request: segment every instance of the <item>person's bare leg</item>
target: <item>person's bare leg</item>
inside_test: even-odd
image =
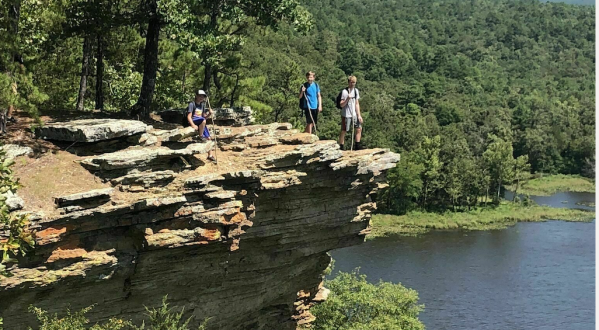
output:
[[[343,145],[345,140],[345,120],[346,119],[342,118],[341,127],[340,136],[339,134],[339,139],[338,143],[341,145]]]
[[[206,120],[202,121],[198,126],[198,132],[200,137],[203,137],[203,133],[206,125]]]
[[[313,124],[307,124],[305,129],[304,133],[310,133],[311,135],[312,131],[312,128]]]
[[[356,128],[355,137],[355,141],[359,143],[361,140],[361,136],[362,128]]]

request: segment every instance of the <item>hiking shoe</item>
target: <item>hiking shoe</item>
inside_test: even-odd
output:
[[[360,142],[355,142],[354,146],[354,150],[357,151],[362,149],[362,147]]]
[[[344,144],[339,144],[339,147],[341,151],[346,150],[344,148]]]

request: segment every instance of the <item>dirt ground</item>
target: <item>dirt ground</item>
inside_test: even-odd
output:
[[[32,119],[17,113],[17,122],[8,126],[8,134],[2,138],[2,144],[14,144],[31,147],[34,151],[33,155],[16,157],[13,167],[15,176],[19,179],[22,186],[18,189],[18,194],[25,202],[25,209],[31,211],[41,211],[48,215],[53,215],[57,213],[54,202],[55,197],[63,196],[92,190],[111,187],[110,183],[104,181],[81,166],[78,161],[85,158],[63,150],[50,142],[35,138],[31,128],[36,122]],[[170,190],[181,189],[185,180],[190,177],[215,173],[224,173],[256,168],[255,158],[270,154],[291,150],[296,146],[284,145],[278,145],[263,149],[252,149],[239,152],[218,150],[216,154],[218,161],[218,165],[206,160],[207,154],[195,155],[204,165],[192,170],[182,171],[168,187]],[[132,193],[115,191],[111,199],[116,203],[128,202],[156,195],[155,193],[145,192]],[[59,117],[53,116],[41,116],[42,122],[49,123],[59,121],[79,119],[63,115]],[[153,127],[163,129],[173,129],[172,124],[156,122],[149,122]]]

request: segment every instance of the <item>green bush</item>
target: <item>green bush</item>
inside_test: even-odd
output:
[[[141,326],[136,326],[132,322],[119,319],[113,318],[102,324],[95,324],[90,326],[89,321],[85,316],[94,306],[88,307],[76,312],[67,310],[65,316],[60,317],[56,314],[50,315],[48,312],[36,307],[31,306],[29,310],[35,315],[39,323],[39,327],[35,330],[87,330],[85,329],[95,330],[191,330],[188,325],[192,318],[183,320],[183,310],[178,313],[174,312],[167,302],[167,297],[165,296],[159,309],[151,308],[146,308],[149,321],[147,325],[144,321]],[[208,319],[205,319],[203,323],[196,329],[200,330],[205,330]],[[0,327],[2,324],[2,319],[0,319]]]
[[[335,279],[326,282],[326,286],[332,291],[325,303],[314,306],[311,311],[316,318],[311,329],[320,330],[420,330],[425,328],[418,318],[418,314],[423,310],[423,305],[418,305],[418,293],[414,290],[405,288],[401,285],[382,281],[375,285],[367,282],[365,275],[359,275],[357,270],[351,273],[340,272]]]
[[[34,240],[32,235],[28,228],[29,221],[26,215],[14,213],[11,213],[6,203],[6,194],[9,192],[15,193],[17,189],[20,185],[17,179],[14,178],[11,167],[15,161],[6,157],[6,153],[0,148],[0,231],[3,231],[8,235],[4,236],[0,236],[0,276],[10,276],[10,274],[6,269],[6,264],[14,262],[14,256],[25,253],[28,248],[34,245]]]
[[[89,321],[84,315],[91,310],[92,306],[83,309],[74,313],[68,310],[66,316],[59,318],[56,314],[50,315],[42,309],[31,306],[30,310],[36,317],[40,325],[38,329],[41,330],[84,330],[88,329],[95,330],[110,330],[131,329],[132,327],[131,323],[129,322],[114,318],[103,324],[96,324],[90,327],[89,326]]]
[[[165,296],[162,302],[162,306],[158,309],[154,308],[150,309],[146,307],[150,320],[148,329],[145,327],[145,323],[140,326],[142,327],[133,327],[133,329],[138,330],[189,330],[188,323],[191,321],[191,317],[184,321],[182,320],[183,310],[177,314],[170,308],[167,302],[167,297]],[[199,326],[198,330],[205,330],[208,319],[205,319],[203,323]]]

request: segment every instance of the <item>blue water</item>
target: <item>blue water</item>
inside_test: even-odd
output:
[[[465,232],[434,232],[418,237],[396,238],[380,238],[360,245],[331,252],[335,262],[335,271],[350,271],[358,267],[374,284],[380,280],[400,283],[419,292],[421,303],[425,304],[425,311],[419,316],[428,329],[438,330],[449,329],[494,330],[528,329],[533,330],[595,330],[595,223],[584,223],[557,221],[550,221],[542,223],[521,223],[504,230]],[[559,200],[558,205],[562,207],[575,206],[575,200],[563,205]],[[589,196],[577,195],[584,200]]]

